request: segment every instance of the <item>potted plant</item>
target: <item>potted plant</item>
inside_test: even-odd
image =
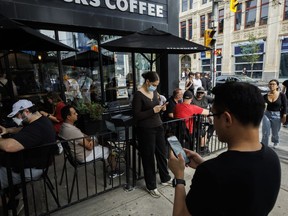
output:
[[[77,126],[85,133],[88,135],[92,135],[98,132],[104,131],[106,127],[105,121],[102,120],[102,115],[106,110],[101,104],[93,102],[92,103],[88,103],[78,102],[75,107],[77,110],[79,115],[78,122]]]

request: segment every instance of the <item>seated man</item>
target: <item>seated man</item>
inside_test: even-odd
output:
[[[23,122],[24,127],[18,127],[6,128],[0,125],[0,135],[9,134],[13,134],[8,138],[0,138],[0,149],[6,152],[12,153],[15,152],[9,158],[11,167],[12,183],[14,185],[21,183],[21,172],[23,168],[24,175],[26,181],[36,180],[41,177],[51,158],[56,150],[56,145],[46,145],[46,144],[55,142],[56,135],[52,124],[50,120],[39,113],[33,103],[28,100],[20,100],[13,105],[13,111],[7,116],[11,118],[21,119],[22,122],[18,121],[17,124],[21,126]],[[8,180],[7,169],[5,165],[7,161],[3,160],[0,169],[0,188],[5,189],[11,184]],[[15,207],[17,212],[20,212],[23,208],[23,204],[19,204],[21,200],[16,196],[15,204],[8,202],[7,208],[11,209]],[[22,151],[23,149],[23,157],[15,153]],[[14,190],[14,195],[20,192]],[[34,148],[39,146],[44,146],[40,148]]]
[[[13,111],[7,116],[11,118],[15,116],[22,119],[24,127],[6,128],[0,125],[1,135],[3,135],[8,133],[15,134],[12,138],[0,138],[0,149],[7,152],[18,152],[24,149],[28,149],[23,152],[23,161],[19,161],[19,159],[15,157],[16,161],[12,161],[12,176],[13,184],[17,184],[21,182],[20,172],[19,167],[13,167],[22,162],[24,163],[24,172],[26,180],[36,179],[40,177],[43,172],[43,168],[47,168],[48,157],[49,159],[51,151],[42,151],[42,148],[32,148],[34,147],[41,146],[48,143],[52,143],[56,141],[55,139],[56,135],[52,124],[49,119],[41,115],[36,109],[36,108],[32,102],[28,100],[20,100],[13,105]],[[0,185],[2,189],[7,188],[8,186],[7,172],[6,167],[0,167]]]
[[[109,156],[109,149],[100,145],[97,145],[83,133],[82,133],[80,129],[73,125],[78,120],[78,115],[74,107],[70,105],[67,105],[61,109],[61,114],[64,121],[60,129],[58,136],[66,140],[75,139],[75,146],[70,142],[71,151],[75,154],[77,160],[81,162],[88,162],[100,158],[108,159],[109,164],[110,163],[112,171],[109,177],[114,178],[120,176],[125,173],[116,169],[116,161],[114,156]]]

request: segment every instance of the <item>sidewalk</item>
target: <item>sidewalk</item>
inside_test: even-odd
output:
[[[171,216],[172,214],[174,195],[174,187],[158,185],[158,189],[162,196],[161,198],[157,199],[151,197],[145,190],[145,185],[144,180],[139,180],[134,190],[129,192],[125,192],[122,187],[107,193],[62,210],[51,215],[55,216],[66,215],[71,215],[104,216],[144,216],[150,215],[157,216]],[[275,150],[280,157],[282,169],[282,179],[281,186],[278,198],[273,210],[268,216],[288,216],[288,210],[287,202],[288,198],[288,162],[287,164],[288,156],[288,129],[282,127],[280,134],[280,146]],[[194,170],[190,168],[185,169],[186,193],[189,189]],[[217,154],[213,154],[204,159],[208,159],[217,156]],[[157,182],[160,182],[159,178]]]

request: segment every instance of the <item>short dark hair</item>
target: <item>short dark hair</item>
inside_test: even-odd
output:
[[[180,91],[183,89],[179,88],[175,88],[173,91],[173,97],[175,98],[179,92]]]
[[[63,120],[66,120],[68,115],[71,115],[70,108],[75,108],[71,105],[68,105],[64,106],[61,110],[61,115]]]
[[[148,80],[151,82],[154,82],[159,80],[159,77],[157,73],[152,71],[148,71],[150,72],[143,73],[142,76],[143,77],[145,81],[144,81],[145,83],[147,79]]]
[[[59,102],[63,101],[62,100],[58,93],[54,92],[48,92],[47,94],[47,98],[52,100],[53,103],[56,104]]]
[[[215,96],[213,104],[213,108],[215,108],[216,112],[219,113],[227,111],[234,115],[237,120],[244,125],[248,125],[251,124],[255,126],[259,126],[261,122],[263,115],[264,115],[265,103],[264,99],[260,92],[259,88],[251,84],[242,82],[228,82],[213,88],[212,92]]]

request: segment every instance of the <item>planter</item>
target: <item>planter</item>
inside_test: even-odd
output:
[[[107,128],[104,120],[95,120],[89,119],[84,121],[84,127],[83,132],[88,135],[95,135],[96,133],[100,133],[108,130],[107,129]]]

